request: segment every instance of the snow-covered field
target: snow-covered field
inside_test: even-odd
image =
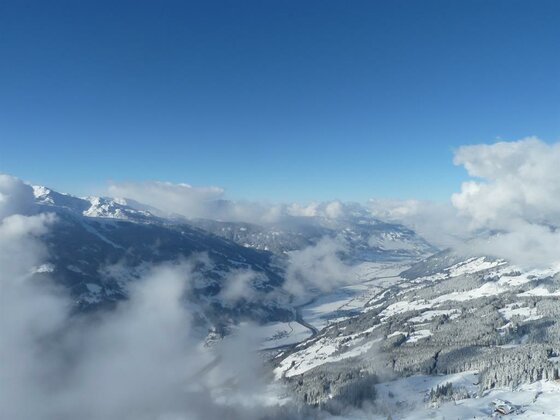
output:
[[[254,330],[259,338],[259,350],[268,349],[296,344],[310,337],[312,333],[308,328],[296,322],[290,322],[284,323],[278,322],[255,327]]]
[[[332,323],[356,314],[363,311],[367,303],[389,287],[402,281],[398,274],[407,269],[410,265],[399,263],[376,263],[366,262],[354,267],[353,272],[354,284],[333,290],[332,292],[321,295],[310,304],[302,308],[302,315],[305,320],[316,328],[321,329]]]
[[[366,310],[367,303],[387,288],[402,281],[398,274],[409,267],[401,263],[362,263],[354,268],[355,284],[340,288],[320,296],[311,303],[301,309],[302,316],[304,320],[319,330],[331,324]],[[345,344],[340,340],[328,338],[322,338],[311,346],[283,360],[280,366],[274,371],[277,378],[284,376],[289,377],[303,373],[315,367],[328,362],[334,362],[366,353],[374,345],[373,341],[362,343],[363,335],[372,331],[364,331],[356,337],[352,336],[350,344]],[[265,341],[262,348],[270,348],[269,341]],[[342,354],[338,354],[341,349],[346,351]]]
[[[377,385],[376,389],[378,394],[377,401],[384,413],[376,418],[386,419],[389,413],[394,420],[401,419],[413,420],[434,419],[459,419],[490,418],[494,415],[495,403],[505,402],[514,408],[515,412],[503,418],[536,419],[543,419],[560,418],[560,383],[556,381],[541,381],[528,385],[524,385],[515,390],[507,389],[494,389],[479,396],[452,401],[448,401],[436,406],[426,400],[430,390],[447,383],[452,383],[454,388],[463,388],[473,396],[478,392],[476,372],[467,372],[458,374],[442,376],[415,376]],[[363,418],[372,418],[370,413]]]

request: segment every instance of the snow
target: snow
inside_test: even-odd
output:
[[[372,236],[368,242],[369,246],[377,246],[384,250],[416,250],[419,246],[414,242],[409,240],[402,235],[397,232],[390,232],[386,233],[383,233],[380,237]]]
[[[66,268],[70,271],[74,272],[75,273],[84,274],[84,272],[78,267],[74,265],[68,265]]]
[[[539,297],[552,296],[560,296],[560,290],[555,291],[551,292],[546,288],[542,286],[538,287],[520,294],[518,296],[522,297],[541,296]]]
[[[441,272],[433,275],[418,278],[416,281],[434,281],[446,279],[461,276],[459,275],[471,274],[499,267],[507,264],[507,262],[503,260],[488,260],[484,257],[473,257],[445,269]]]
[[[329,356],[336,352],[337,349],[333,342],[325,338],[321,338],[307,348],[296,353],[290,355],[282,361],[278,367],[274,371],[276,379],[280,379],[283,376],[290,377],[304,373],[328,361]]]
[[[514,390],[497,388],[485,393],[481,396],[443,403],[439,406],[432,406],[424,400],[429,390],[445,383],[452,383],[455,389],[464,388],[473,396],[478,392],[476,372],[466,372],[457,374],[441,376],[414,376],[380,384],[376,386],[377,394],[377,404],[381,406],[383,413],[369,413],[365,411],[354,418],[363,418],[386,419],[389,413],[394,420],[421,420],[429,418],[438,419],[456,419],[489,418],[493,415],[493,402],[499,400],[510,403],[514,406],[519,408],[520,412],[510,417],[518,419],[547,419],[560,417],[560,383],[556,381],[541,381],[528,385],[524,385]]]
[[[52,205],[54,204],[54,200],[50,196],[51,190],[43,186],[34,186],[36,185],[32,186],[33,190],[34,197],[36,198],[39,203]]]
[[[453,266],[449,269],[449,277],[455,277],[466,274],[470,274],[486,270],[507,264],[507,262],[503,260],[488,261],[485,257],[478,257],[469,259],[464,262],[457,264]]]
[[[554,273],[549,270],[534,270],[524,272],[515,267],[505,265],[504,261],[488,261],[484,258],[471,258],[440,273],[442,277],[456,276],[483,271],[487,281],[480,286],[470,290],[450,292],[431,299],[401,299],[384,308],[378,315],[382,326],[391,317],[408,312],[417,311],[422,313],[409,319],[405,323],[415,326],[416,330],[412,332],[396,331],[388,335],[388,339],[403,334],[407,339],[405,344],[413,344],[429,338],[433,333],[427,327],[427,323],[439,316],[447,315],[452,319],[459,317],[462,312],[458,309],[437,309],[440,305],[480,298],[508,292],[514,287],[550,276]],[[399,277],[396,273],[403,269],[403,265],[393,264],[370,264],[362,264],[354,269],[356,284],[340,288],[331,292],[320,296],[301,310],[303,318],[308,322],[318,328],[323,328],[336,321],[383,306],[387,296],[397,296],[423,286],[434,280],[425,278],[423,283],[415,282],[412,286],[410,281]],[[282,360],[275,371],[276,378],[284,376],[288,377],[303,373],[320,365],[345,358],[358,356],[370,350],[375,340],[367,341],[366,330],[348,335],[342,334],[335,338],[320,337],[297,346],[299,350]],[[527,321],[541,318],[536,309],[527,307],[524,301],[507,305],[499,311],[507,322],[515,316]],[[555,295],[541,286],[525,293],[525,295]],[[505,345],[518,346],[519,342]],[[369,328],[370,332],[380,324],[375,327]]]
[[[341,288],[335,292],[319,297],[311,304],[302,308],[302,315],[304,319],[316,328],[321,329],[328,325],[329,322],[328,317],[341,309],[353,299],[354,293],[352,290],[345,288]]]
[[[311,331],[304,326],[296,322],[277,322],[254,327],[254,332],[259,338],[259,349],[267,349],[295,344],[305,340],[311,336]]]
[[[122,206],[119,202],[109,199],[104,199],[100,197],[88,197],[84,200],[90,201],[90,208],[83,212],[83,216],[94,217],[109,218],[124,219],[128,219],[127,214],[123,211]]]
[[[411,266],[401,263],[378,263],[364,262],[352,268],[353,285],[342,287],[318,297],[311,303],[302,308],[302,315],[305,320],[316,328],[321,329],[333,322],[346,318],[353,313],[358,313],[366,310],[366,305],[373,299],[389,287],[403,281],[403,279],[397,275]]]
[[[420,278],[411,282],[400,277],[388,267],[383,268],[388,275],[379,275],[380,267],[364,266],[354,272],[363,276],[356,276],[356,284],[338,289],[320,297],[301,311],[304,318],[317,327],[325,327],[335,320],[348,317],[350,312],[366,312],[375,308],[384,309],[378,314],[382,326],[390,317],[412,311],[422,312],[410,319],[403,325],[415,328],[414,332],[394,331],[387,338],[403,335],[407,339],[404,345],[419,345],[433,334],[427,327],[435,317],[446,315],[453,319],[461,315],[461,309],[448,309],[452,302],[461,302],[510,292],[522,286],[527,291],[519,294],[520,297],[541,296],[560,296],[560,290],[550,290],[538,283],[557,274],[559,269],[524,271],[503,261],[494,261],[483,258],[472,258],[453,266],[433,276]],[[415,376],[377,385],[378,395],[375,413],[356,414],[357,418],[386,418],[390,414],[393,419],[458,418],[489,418],[493,413],[492,400],[510,401],[519,418],[549,418],[560,415],[560,383],[543,381],[514,389],[493,389],[480,396],[456,401],[444,402],[438,407],[429,404],[425,398],[431,388],[451,382],[457,387],[465,387],[471,396],[475,396],[479,390],[476,371],[445,376]],[[342,327],[338,336],[321,335],[298,345],[296,351],[280,361],[274,372],[276,379],[302,374],[321,365],[367,354],[368,358],[373,357],[379,335],[365,336],[380,325],[376,325],[363,331],[345,335]],[[479,272],[474,282],[474,289],[451,291],[439,296],[435,292],[434,297],[423,299],[410,292],[436,281]],[[526,321],[539,319],[541,315],[522,298],[497,310],[506,322],[516,318]],[[526,336],[500,347],[516,347],[524,344],[529,336]],[[385,307],[387,298],[395,298],[400,299]],[[463,288],[471,279],[457,284]],[[479,286],[478,279],[487,280]],[[385,406],[380,415],[379,405]]]
[[[50,263],[45,263],[47,264],[43,264],[37,267],[34,272],[37,273],[47,273],[54,272],[55,267],[54,266],[54,265]]]
[[[427,329],[422,329],[420,330],[414,331],[410,336],[406,342],[407,343],[414,343],[422,339],[429,337],[433,335],[431,331]]]
[[[523,318],[524,321],[535,320],[542,318],[537,313],[536,308],[521,307],[522,303],[512,303],[501,309],[498,312],[508,321],[512,319],[512,317],[517,316]]]
[[[350,358],[357,357],[368,352],[381,339],[372,340],[359,344],[342,344],[340,339],[331,339],[323,337],[305,349],[290,355],[280,362],[279,366],[273,371],[277,380],[284,376],[289,378],[306,372],[325,363],[330,363],[339,361]]]
[[[279,366],[274,370],[275,376],[278,380],[281,376],[290,377],[304,373],[312,369],[325,363],[331,363],[350,358],[357,357],[367,352],[377,343],[382,339],[367,340],[367,334],[379,327],[375,326],[358,333],[334,338],[326,337],[322,337],[318,339],[314,339],[308,347],[291,354],[280,362]]]
[[[93,227],[89,224],[85,222],[82,222],[82,227],[83,225],[84,229],[98,237],[98,238],[114,247],[122,249],[122,247],[107,238]]]
[[[402,272],[411,267],[410,264],[404,263],[386,263],[364,262],[354,267],[353,271],[357,279],[361,281],[379,280],[380,279],[395,278]]]
[[[433,303],[425,301],[400,301],[390,305],[385,309],[379,315],[383,321],[392,316],[403,313],[415,310],[420,310],[433,307]]]
[[[373,340],[360,345],[354,346],[349,350],[345,352],[329,358],[329,362],[334,362],[342,360],[349,358],[357,357],[367,352],[377,343],[382,340],[378,339],[377,340]]]
[[[453,292],[442,295],[430,301],[428,307],[437,305],[447,301],[458,301],[458,302],[471,300],[483,297],[494,296],[511,291],[511,287],[523,284],[554,275],[556,271],[548,270],[534,270],[515,276],[504,276],[504,272],[498,271],[489,273],[489,276],[501,275],[498,281],[488,281],[479,287],[474,289],[458,292]],[[519,294],[520,297],[539,296],[560,296],[560,290],[551,292],[542,285],[526,292]],[[425,303],[411,302],[408,304],[414,307],[423,306]],[[513,268],[509,267],[506,273],[511,273]]]
[[[419,316],[411,318],[407,321],[410,323],[422,323],[430,321],[439,316],[447,315],[452,319],[458,315],[459,310],[455,309],[450,309],[448,310],[429,310],[424,312]]]

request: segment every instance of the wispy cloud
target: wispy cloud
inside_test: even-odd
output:
[[[219,187],[194,187],[188,184],[156,181],[144,182],[110,182],[106,192],[108,196],[131,199],[137,202],[131,205],[145,204],[160,211],[162,215],[178,215],[189,219],[204,218],[226,221],[263,224],[280,223],[295,219],[303,220],[318,217],[330,219],[338,219],[356,210],[359,205],[355,203],[346,203],[336,200],[323,202],[297,203],[271,203],[241,200],[231,200],[225,198],[225,191]]]
[[[326,292],[330,291],[337,287],[343,286],[349,284],[353,279],[351,267],[341,260],[341,253],[347,250],[347,246],[341,239],[337,238],[324,237],[316,244],[300,250],[292,252],[289,255],[285,278],[284,288],[293,295],[299,298],[305,298],[309,293]]]
[[[402,224],[412,229],[432,244],[441,248],[453,247],[465,241],[471,234],[468,224],[468,220],[460,215],[450,202],[440,202],[422,201],[413,199],[407,200],[383,199],[371,199],[368,203],[368,207],[374,216],[382,220]]]

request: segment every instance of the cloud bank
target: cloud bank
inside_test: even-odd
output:
[[[438,203],[413,200],[370,200],[368,204],[371,211],[377,217],[407,225],[434,244],[441,247],[451,247],[465,254],[495,256],[529,268],[546,267],[560,263],[560,176],[557,171],[560,166],[560,143],[548,144],[534,137],[530,137],[516,141],[464,146],[456,151],[453,161],[456,165],[464,166],[471,179],[462,184],[460,191],[451,196],[449,203]]]
[[[514,223],[518,222],[531,224],[560,226],[560,144],[549,145],[533,137],[513,142],[501,142],[490,145],[463,146],[455,154],[454,161],[455,165],[463,165],[470,176],[480,179],[463,183],[460,192],[453,195],[451,201],[461,214],[469,217],[473,227],[508,228]]]
[[[180,216],[190,219],[202,218],[233,222],[242,222],[262,224],[280,223],[295,219],[303,219],[317,217],[332,219],[343,217],[355,209],[357,205],[352,203],[343,203],[337,200],[322,202],[312,202],[307,204],[291,203],[269,203],[241,200],[229,200],[224,198],[224,189],[217,187],[194,187],[188,184],[153,181],[144,182],[113,182],[109,184],[106,193],[112,197],[128,199],[135,201],[128,203],[133,206],[143,204],[150,206],[152,211],[160,210],[160,216]]]
[[[450,202],[437,202],[414,200],[372,199],[366,204],[375,217],[385,221],[402,224],[410,228],[432,244],[442,249],[456,246],[464,241],[470,234],[469,223],[467,219],[459,214]]]
[[[365,207],[372,215],[384,221],[404,224],[440,248],[452,247],[463,253],[499,257],[523,266],[534,267],[555,264],[559,261],[560,227],[560,144],[547,144],[534,136],[516,141],[474,145],[460,147],[455,153],[453,163],[465,168],[471,179],[462,184],[459,192],[453,194],[447,203],[412,200],[371,199]],[[131,198],[188,217],[203,217],[223,220],[252,222],[261,224],[278,223],[309,218],[339,219],[365,209],[358,205],[336,201],[320,203],[267,205],[258,203],[223,200],[223,190],[213,187],[197,189],[183,184],[153,183],[115,184],[109,188],[111,193]]]
[[[156,208],[168,214],[172,214],[183,215],[189,217],[200,217],[205,213],[223,196],[224,190],[218,187],[194,187],[185,183],[174,184],[169,182],[153,181],[147,181],[145,182],[125,182],[119,183],[113,182],[109,184],[107,191],[110,196],[129,198]]]
[[[464,246],[471,251],[503,258],[524,266],[537,267],[560,263],[560,176],[558,170],[560,166],[560,143],[548,144],[534,137],[512,142],[501,142],[489,145],[462,146],[455,154],[454,163],[464,166],[470,176],[478,179],[463,183],[460,192],[453,195],[451,201],[461,216],[468,219],[472,230],[485,230],[492,233],[486,237],[474,239]]]

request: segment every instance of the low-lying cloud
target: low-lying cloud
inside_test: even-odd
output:
[[[144,182],[113,182],[108,185],[107,192],[108,196],[134,200],[128,204],[134,206],[140,203],[147,205],[162,216],[182,216],[188,219],[203,218],[231,222],[244,222],[260,224],[270,224],[287,222],[293,219],[308,219],[316,217],[335,219],[342,217],[355,209],[357,205],[353,203],[343,203],[337,200],[322,202],[313,202],[305,204],[293,203],[280,203],[274,204],[243,200],[229,200],[224,198],[224,189],[217,187],[194,187],[188,184],[153,181]]]
[[[254,353],[255,344],[240,331],[237,338],[228,338],[211,350],[202,347],[202,335],[191,327],[191,317],[184,296],[190,285],[190,264],[170,263],[152,267],[139,279],[130,284],[128,300],[119,303],[115,309],[92,314],[74,314],[72,299],[45,274],[36,276],[37,268],[49,257],[41,239],[51,227],[56,217],[50,214],[25,215],[17,214],[28,202],[31,190],[18,180],[4,178],[1,185],[0,220],[0,304],[2,309],[0,351],[0,418],[28,420],[42,419],[127,420],[232,418],[257,419],[276,412],[278,400],[267,398],[268,383],[260,372],[261,365]]]
[[[286,270],[284,288],[286,290],[297,298],[305,298],[309,293],[326,292],[351,283],[353,279],[352,272],[352,267],[346,264],[341,258],[341,254],[347,250],[347,246],[341,239],[337,238],[324,237],[316,244],[300,250],[296,251],[290,253]]]
[[[440,248],[453,247],[464,253],[488,255],[505,259],[524,266],[539,266],[556,264],[560,259],[557,253],[560,233],[560,177],[557,172],[560,165],[560,143],[548,144],[534,137],[530,137],[516,141],[464,146],[456,151],[453,162],[464,167],[471,179],[463,183],[459,192],[453,194],[447,203],[412,200],[394,200],[372,199],[365,206],[372,215],[382,220],[406,225]],[[265,205],[261,203],[241,202],[225,200],[221,189],[203,188],[195,194],[192,187],[159,183],[155,184],[129,184],[123,188],[112,187],[109,191],[158,207],[177,212],[187,217],[203,217],[234,221],[245,221],[263,224],[270,223],[289,223],[289,221],[319,218],[334,220],[351,215],[359,206],[359,211],[365,211],[363,206],[335,201],[322,203]]]
[[[468,226],[469,222],[466,218],[460,215],[450,202],[438,202],[414,200],[378,199],[370,199],[367,204],[369,209],[374,216],[385,221],[402,224],[412,229],[430,243],[442,249],[456,246],[462,243],[470,236],[471,232]]]
[[[218,187],[195,187],[185,183],[174,184],[169,182],[153,181],[147,181],[145,182],[113,182],[109,184],[107,191],[110,196],[128,198],[153,207],[162,211],[168,214],[173,214],[182,215],[188,217],[201,217],[223,196],[224,190]]]

